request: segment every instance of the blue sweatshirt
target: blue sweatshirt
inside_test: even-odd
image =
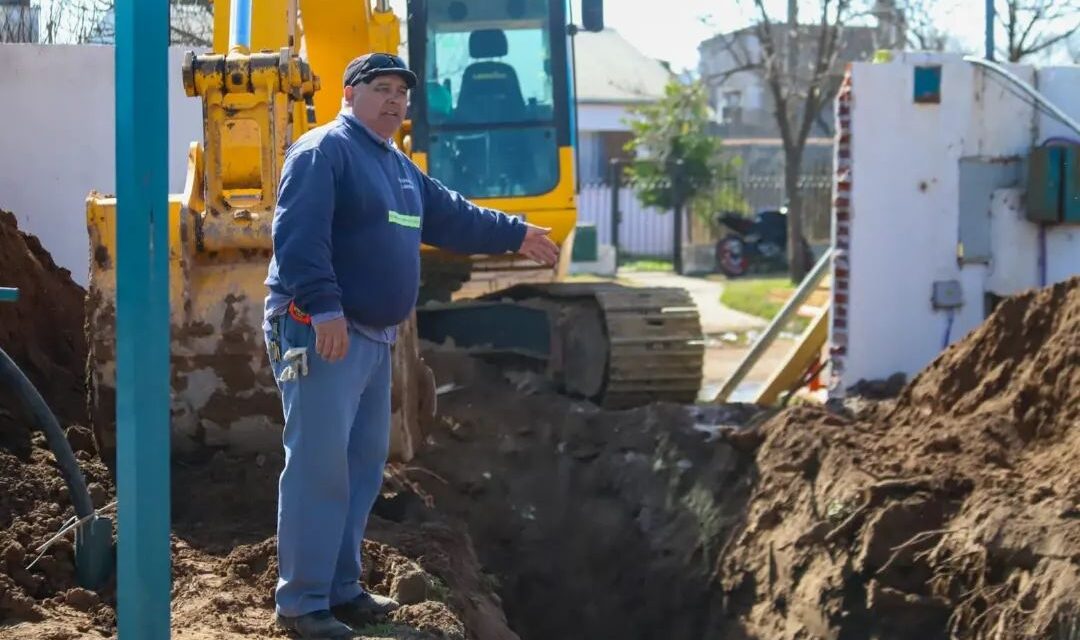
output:
[[[494,210],[479,207],[422,172],[410,159],[351,117],[342,113],[334,120],[305,134],[286,151],[272,228],[274,252],[266,281],[273,298],[290,297],[303,312],[315,315],[343,313],[352,323],[378,328],[394,326],[409,317],[418,295],[421,242],[462,254],[496,254],[518,250],[525,235],[525,226],[521,221]]]

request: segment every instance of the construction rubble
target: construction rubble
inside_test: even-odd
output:
[[[439,383],[454,389],[440,398],[439,416],[416,460],[389,468],[364,546],[366,585],[404,602],[391,620],[362,632],[372,638],[574,639],[578,638],[735,639],[1077,638],[1080,629],[1080,276],[1003,300],[978,330],[954,345],[891,398],[852,398],[842,406],[795,406],[779,411],[740,404],[686,406],[662,403],[611,412],[540,388],[515,384],[522,376],[452,350],[430,347],[425,355]],[[282,458],[215,452],[178,456],[172,464],[172,627],[177,639],[284,638],[272,625],[277,480]],[[75,585],[71,535],[39,550],[75,513],[44,436],[34,430],[14,398],[0,391],[0,638],[105,638],[116,636],[115,584],[93,593]],[[115,501],[115,486],[85,425],[85,354],[81,289],[7,213],[0,213],[0,285],[20,288],[20,301],[0,305],[0,345],[24,368],[64,426],[98,508]]]

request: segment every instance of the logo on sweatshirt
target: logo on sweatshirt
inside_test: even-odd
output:
[[[407,178],[399,178],[400,187],[404,190],[413,190],[414,186],[412,182]]]
[[[397,212],[389,209],[388,219],[390,223],[396,224],[404,227],[418,229],[421,227],[421,217]]]

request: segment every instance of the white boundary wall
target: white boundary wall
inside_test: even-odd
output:
[[[20,229],[38,236],[57,264],[71,271],[74,280],[85,287],[88,279],[88,237],[86,227],[86,197],[94,189],[106,194],[115,193],[115,116],[114,54],[112,46],[0,44],[0,143],[0,208],[16,214]],[[167,69],[169,90],[169,192],[180,193],[184,183],[188,145],[202,136],[200,100],[185,96],[180,75],[184,48],[171,47]]]
[[[843,112],[838,111],[838,149],[850,148],[850,164],[838,156],[838,171],[850,166],[850,175],[838,175],[838,185],[849,179],[850,204],[839,189],[834,207],[834,238],[841,253],[834,271],[833,324],[830,333],[834,396],[861,379],[880,379],[901,371],[910,377],[930,363],[942,350],[948,328],[949,344],[961,339],[986,318],[986,292],[1004,296],[1039,285],[1038,226],[1022,219],[1026,166],[1021,164],[1019,186],[996,190],[977,215],[985,214],[989,237],[989,260],[980,264],[961,264],[957,257],[960,234],[960,159],[975,157],[996,162],[1026,156],[1031,147],[1054,135],[1080,139],[1079,135],[1040,113],[1005,89],[1005,81],[951,54],[897,53],[889,64],[856,63],[851,66],[850,121],[845,129]],[[1035,86],[1073,119],[1080,118],[1080,67],[1035,69],[1015,64],[1009,70]],[[1047,285],[1080,273],[1080,225],[1047,226],[1046,241]],[[915,65],[942,64],[941,104],[915,104],[913,98]],[[959,280],[962,290],[962,305],[952,313],[932,307],[931,292],[935,281]]]

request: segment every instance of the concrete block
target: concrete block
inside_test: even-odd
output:
[[[614,277],[617,269],[616,260],[616,252],[614,246],[607,244],[601,244],[598,248],[596,261],[582,262],[571,262],[569,269],[569,274],[589,274]]]

